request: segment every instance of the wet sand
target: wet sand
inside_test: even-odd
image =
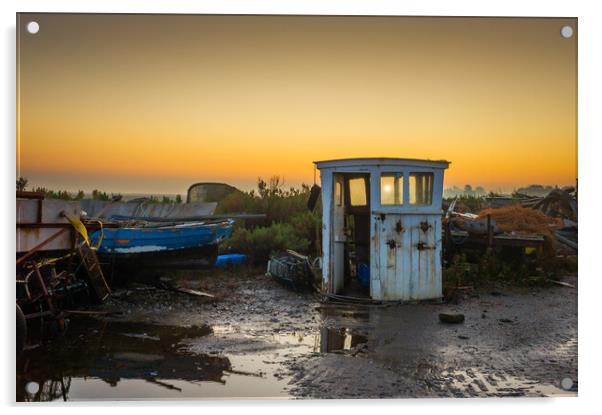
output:
[[[321,303],[315,294],[293,292],[267,277],[250,273],[246,275],[186,272],[171,276],[180,285],[216,294],[215,300],[137,286],[118,290],[108,302],[94,309],[100,311],[118,311],[123,314],[109,318],[71,317],[68,330],[51,341],[41,341],[39,336],[32,336],[29,348],[17,361],[17,400],[181,399],[242,398],[371,398],[529,396],[575,396],[577,392],[577,290],[569,287],[498,288],[473,294],[454,304],[413,304],[389,306],[350,306]],[[449,325],[438,322],[438,313],[451,310],[464,313],[467,318],[463,324]],[[562,379],[572,379],[567,391],[561,385]],[[566,281],[576,285],[576,278]]]

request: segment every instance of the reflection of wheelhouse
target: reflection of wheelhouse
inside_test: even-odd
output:
[[[450,162],[391,158],[363,158],[322,161],[316,162],[321,176],[323,204],[323,289],[326,293],[359,296],[369,296],[374,299],[395,300],[428,299],[441,297],[441,237],[443,174]]]

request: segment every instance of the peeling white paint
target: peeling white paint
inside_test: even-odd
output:
[[[342,255],[337,244],[345,233],[341,228],[340,222],[343,209],[337,203],[334,196],[336,180],[346,173],[368,173],[370,189],[370,296],[374,299],[395,300],[434,299],[442,296],[442,266],[441,261],[442,243],[441,226],[443,181],[444,171],[450,162],[425,160],[390,158],[359,158],[315,162],[321,176],[323,211],[323,232],[322,239],[323,261],[323,291],[339,295],[343,289]],[[414,173],[433,173],[431,203],[427,205],[409,204],[409,176]],[[399,205],[381,205],[381,175],[390,175],[394,173],[403,176],[403,203]]]
[[[164,251],[170,249],[164,246],[148,245],[146,246],[140,246],[125,248],[115,248],[113,251],[117,253],[134,253],[155,252]]]

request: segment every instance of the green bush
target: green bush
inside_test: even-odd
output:
[[[296,234],[301,238],[309,241],[308,253],[311,255],[321,255],[320,249],[321,243],[321,230],[322,224],[320,215],[314,212],[305,211],[294,215],[290,218],[291,224],[295,230]]]
[[[237,191],[229,194],[220,201],[216,209],[216,214],[241,213],[265,213],[261,205],[261,200],[255,195],[253,191],[249,192],[243,192]]]
[[[232,235],[221,247],[224,252],[239,252],[248,254],[253,262],[257,263],[268,260],[271,254],[288,249],[311,255],[318,255],[320,250],[321,230],[321,208],[317,205],[313,212],[308,211],[307,204],[310,192],[309,186],[304,185],[299,189],[293,188],[285,189],[280,177],[274,176],[267,181],[259,178],[257,184],[257,189],[247,192],[237,191],[231,193],[220,201],[216,210],[216,214],[243,213],[265,213],[265,219],[239,220],[236,224]]]
[[[532,281],[529,277],[529,271],[526,265],[518,260],[514,262],[502,259],[497,255],[491,252],[484,252],[475,263],[468,262],[465,254],[456,255],[443,269],[443,280],[444,292],[451,290],[456,287],[467,286],[471,286],[475,288],[489,287],[499,284],[506,284],[523,286],[532,284]]]
[[[233,192],[220,201],[216,211],[217,214],[239,213],[262,213],[266,215],[263,225],[268,226],[274,223],[291,223],[292,218],[299,214],[307,212],[307,201],[309,197],[309,186],[304,185],[299,189],[293,188],[285,189],[281,177],[275,176],[268,181],[259,178],[257,184],[257,191],[253,190],[248,192]]]
[[[267,227],[257,227],[251,230],[240,227],[235,229],[231,237],[226,240],[226,250],[232,252],[239,252],[249,255],[251,262],[256,264],[267,261],[272,254],[289,249],[302,253],[306,253],[310,245],[310,240],[300,237],[292,224],[279,223],[275,223]]]

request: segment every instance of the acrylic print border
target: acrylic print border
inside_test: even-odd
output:
[[[101,262],[105,259],[116,263],[104,272],[110,272],[109,281],[121,277],[130,278],[126,268],[128,264],[152,269],[172,263],[177,264],[206,261],[209,265],[222,259],[230,261],[234,252],[240,259],[263,264],[270,259],[269,273],[297,285],[309,282],[298,276],[294,278],[277,268],[277,264],[286,259],[275,256],[270,257],[270,251],[292,248],[312,256],[320,256],[318,231],[303,239],[295,230],[293,218],[303,213],[296,204],[289,204],[290,209],[284,216],[276,210],[268,209],[261,228],[252,227],[235,233],[228,218],[239,219],[248,218],[248,212],[256,211],[255,204],[291,203],[299,198],[297,193],[286,190],[277,179],[258,183],[259,196],[249,192],[244,197],[244,183],[239,176],[227,176],[229,170],[220,170],[217,163],[201,173],[223,175],[241,190],[237,191],[228,186],[227,196],[220,196],[218,203],[240,199],[243,207],[233,211],[225,210],[210,223],[200,222],[213,212],[215,201],[203,199],[203,192],[198,206],[168,199],[165,195],[158,199],[142,202],[132,188],[119,188],[118,186],[137,184],[143,192],[159,192],[153,188],[144,186],[174,186],[167,179],[172,170],[192,161],[185,158],[187,153],[203,154],[208,164],[211,158],[206,154],[214,154],[214,159],[219,159],[219,150],[204,147],[204,151],[190,135],[206,134],[204,124],[213,122],[218,135],[226,126],[225,119],[236,116],[245,127],[243,132],[235,125],[227,125],[231,131],[228,141],[235,141],[240,137],[247,139],[259,131],[262,136],[266,133],[265,126],[279,131],[273,142],[269,135],[254,143],[261,149],[246,148],[253,156],[244,160],[254,175],[261,168],[259,164],[270,165],[278,159],[267,151],[273,148],[287,149],[290,143],[282,142],[280,136],[299,134],[306,145],[316,137],[324,145],[308,147],[316,150],[321,159],[336,157],[336,161],[331,160],[314,162],[321,175],[323,228],[321,241],[322,263],[322,290],[327,299],[339,301],[357,300],[363,295],[368,302],[430,300],[441,298],[445,294],[442,282],[442,269],[438,260],[442,255],[440,213],[442,208],[443,172],[450,164],[445,161],[430,161],[404,157],[399,151],[397,137],[412,128],[415,136],[423,138],[419,147],[410,156],[434,157],[449,152],[467,170],[463,173],[469,177],[477,172],[482,175],[489,174],[490,180],[515,180],[523,175],[525,167],[497,166],[486,169],[478,165],[470,167],[478,158],[478,154],[489,157],[489,164],[495,164],[492,154],[499,158],[502,151],[501,140],[507,145],[512,139],[512,150],[518,146],[526,153],[532,152],[534,143],[524,143],[521,139],[533,121],[540,129],[545,125],[551,131],[557,127],[546,112],[548,102],[553,102],[553,109],[572,112],[559,97],[567,93],[572,99],[575,69],[563,56],[574,54],[575,38],[569,43],[558,38],[558,25],[576,23],[573,19],[519,18],[470,18],[394,17],[271,16],[207,15],[203,16],[159,15],[24,14],[19,16],[38,20],[42,27],[42,32],[22,35],[25,22],[20,22],[19,77],[25,82],[20,85],[19,98],[23,97],[23,102],[30,102],[29,119],[36,119],[35,102],[53,102],[59,107],[69,109],[52,114],[52,120],[60,120],[66,111],[70,116],[69,128],[53,136],[55,146],[69,148],[73,143],[83,146],[96,141],[96,131],[101,129],[104,144],[112,143],[117,148],[130,145],[132,150],[115,153],[95,146],[98,160],[88,159],[81,171],[66,171],[68,177],[62,180],[60,174],[66,174],[51,163],[71,168],[72,158],[60,164],[60,152],[48,161],[51,167],[44,176],[44,186],[53,178],[72,186],[77,175],[83,177],[87,186],[90,180],[113,180],[105,171],[109,167],[129,180],[111,182],[111,192],[118,192],[122,196],[136,199],[136,203],[126,203],[117,200],[109,201],[110,197],[105,192],[85,189],[74,195],[62,191],[57,193],[44,188],[33,188],[36,193],[45,193],[45,200],[27,200],[32,194],[19,193],[18,208],[24,213],[37,208],[45,231],[69,228],[68,219],[83,236],[82,246],[78,241],[76,248],[80,250],[89,245],[95,247]],[[227,24],[228,35],[250,40],[249,34],[261,30],[267,32],[246,46],[258,46],[257,53],[266,55],[261,62],[272,62],[262,67],[262,73],[254,72],[255,54],[250,58],[236,45],[220,43],[217,55],[214,42],[202,42],[194,47],[204,51],[196,56],[184,53],[188,59],[183,64],[176,55],[167,68],[175,69],[181,75],[175,80],[164,79],[165,69],[161,63],[155,64],[154,56],[175,51],[170,42],[168,51],[162,51],[161,44],[148,43],[148,39],[157,34],[159,22],[175,37],[170,25],[180,25],[182,21],[203,22],[200,26],[186,25],[180,35],[184,39],[197,39],[208,30],[221,30]],[[372,144],[355,139],[349,150],[366,152],[369,157],[351,158],[341,151],[349,148],[340,144],[327,149],[318,130],[292,131],[288,124],[300,117],[315,117],[342,144],[341,138],[350,134],[349,125],[360,129],[360,135],[373,134],[381,143],[378,150],[398,157],[377,158]],[[487,139],[474,154],[466,151],[468,142],[458,147],[461,138],[457,133],[451,146],[448,137],[450,130],[466,128],[466,110],[470,115],[470,125],[478,131],[487,131],[505,115],[514,121],[506,125],[507,131]],[[320,352],[346,351],[355,356],[367,341],[366,336],[347,328],[336,332],[319,332]],[[132,379],[121,382],[127,397],[138,398],[147,393],[160,393],[155,389],[148,391],[133,385],[140,376],[147,380],[170,379],[171,390],[177,390],[181,396],[197,396],[205,391],[194,391],[189,395],[184,395],[185,385],[180,381],[189,379],[185,372],[170,376],[162,375],[159,366],[148,374],[134,371]],[[34,245],[40,254],[44,251],[70,250],[71,238],[55,238],[52,233],[46,235],[43,243],[29,242],[27,230],[18,223],[18,233],[24,235],[18,240],[19,266],[30,256]],[[538,233],[530,238],[523,238],[509,232],[499,236],[488,218],[488,247],[508,245],[529,247],[534,255],[545,250],[545,237]],[[349,214],[354,215],[355,238],[370,248],[365,250],[350,246],[339,247],[336,243],[337,223],[344,223],[341,218]],[[81,79],[73,78],[56,71],[56,55],[38,62],[47,50],[38,41],[70,45],[69,54],[60,60],[61,64],[76,71]],[[179,108],[178,113],[170,113],[164,121],[169,125],[184,126],[183,130],[167,130],[158,123],[151,134],[140,126],[149,114],[159,114],[167,108]],[[542,59],[548,59],[549,78],[540,79],[537,66],[526,51],[535,46],[555,51],[552,58],[542,53]],[[102,45],[103,39],[111,45],[111,57],[123,64],[116,73],[102,61],[93,62],[98,59],[96,50],[89,45]],[[46,123],[52,110],[48,104],[39,121],[23,123],[23,135],[28,128],[30,137],[29,150],[32,154],[47,144],[42,140],[31,148],[31,141],[37,138],[30,133]],[[300,39],[293,37],[289,41],[306,42],[307,47],[296,48],[292,55],[287,44],[274,39],[275,32],[285,35],[296,26],[303,34]],[[105,276],[94,273],[89,286],[97,300],[104,300],[109,294]],[[343,266],[345,256],[356,259],[354,267],[367,270],[368,278],[361,277],[359,271],[351,273],[365,289],[364,293],[344,276],[349,273]],[[382,185],[382,177],[392,174],[397,178],[397,203],[383,203],[383,194],[392,189]],[[520,82],[535,85],[542,91],[552,88],[557,83],[567,87],[559,92],[552,92],[549,100],[531,96]],[[398,49],[398,39],[423,31],[426,35],[415,40],[405,54],[396,56],[390,53]],[[374,43],[374,36],[380,36],[377,48],[367,48],[353,38],[357,26],[372,37],[368,38]],[[271,246],[263,252],[240,240],[246,231],[250,240],[260,237],[260,231],[268,234],[261,244]],[[231,77],[214,90],[209,87],[215,81],[220,82],[223,68],[233,71],[238,87],[231,91]],[[329,62],[330,66],[322,65],[319,72],[295,72],[302,62]],[[43,77],[33,75],[45,67],[55,80],[36,84],[37,88],[33,93],[27,90],[35,80]],[[298,79],[317,92],[304,97],[299,92],[293,79]],[[242,372],[248,372],[249,362],[243,362],[233,370],[221,368],[232,378]],[[115,102],[116,92],[106,95],[106,90],[117,85],[131,88]],[[367,390],[340,394],[347,397],[368,396],[380,396],[368,386]],[[522,46],[506,47],[509,39],[518,32],[526,39]],[[76,41],[59,36],[66,27],[81,34]],[[98,102],[104,102],[103,108],[123,107],[118,112],[104,111],[100,120],[98,111],[94,111]],[[77,276],[65,268],[65,283],[77,288]],[[181,90],[181,84],[186,77],[192,77],[185,84],[191,87],[202,85],[200,90],[190,95],[188,90]],[[226,239],[232,246],[216,259],[219,241]],[[464,101],[456,115],[450,116],[449,96],[456,103]],[[430,125],[434,113],[447,126],[441,131]],[[99,384],[94,393],[78,395],[83,398],[111,397],[116,395],[98,395],[103,384]],[[81,382],[81,376],[76,375],[68,380],[75,382],[81,391],[94,381]],[[31,315],[35,304],[23,299],[20,303],[26,315]],[[337,189],[339,183],[341,200],[335,204],[330,201],[331,188]],[[394,135],[387,135],[389,130],[380,130],[374,120],[383,120],[393,129]],[[399,118],[413,110],[414,123],[399,124]],[[487,45],[482,44],[479,35],[485,22],[489,36]],[[569,114],[568,120],[561,119],[559,131],[569,130],[573,119]],[[195,116],[209,112],[213,115],[198,125],[193,122]],[[234,380],[222,390],[208,393],[224,393],[235,398],[240,393],[227,387]],[[284,245],[277,247],[277,233],[286,231],[288,236]],[[131,219],[160,224],[165,223],[160,227],[141,227]],[[503,75],[495,72],[501,64],[500,56],[512,61],[504,67]],[[435,342],[457,343],[457,339],[448,339],[444,333],[442,338],[429,340],[428,344]],[[274,90],[272,86],[278,76],[282,77],[278,85],[288,85],[284,95],[280,88]],[[52,206],[59,210],[72,212],[66,219],[52,213]],[[474,199],[475,195],[486,191],[466,187],[464,192]],[[99,269],[98,262],[81,262],[87,270]],[[61,307],[50,298],[48,316]],[[486,102],[485,110],[479,113],[473,104],[478,101]],[[387,76],[386,67],[392,68],[387,81],[377,81],[376,75]],[[163,357],[178,360],[181,356],[166,350]],[[224,94],[229,98],[226,107],[219,108],[220,99]],[[249,104],[259,99],[259,112],[253,112]],[[218,61],[212,69],[206,57],[214,55]],[[52,276],[52,269],[43,268],[37,279],[44,279],[44,272]],[[35,175],[36,170],[30,168],[27,178],[40,181]],[[135,171],[122,168],[125,160],[136,167]],[[119,324],[115,323],[105,339],[110,342],[110,333],[115,330],[119,333]],[[158,331],[152,338],[162,338],[159,329],[145,327],[146,331]],[[410,81],[399,80],[398,71],[403,70]],[[559,394],[559,391],[542,392],[535,388],[532,394]],[[158,168],[163,168],[162,180],[158,182],[155,175]],[[29,166],[42,167],[44,159],[38,158],[39,163],[33,164],[30,156]],[[163,93],[161,102],[157,101],[153,87]],[[193,158],[194,175],[199,174],[198,160]],[[226,355],[224,361],[213,362],[221,365],[236,359]],[[366,54],[363,65],[356,62],[358,54]],[[373,101],[370,106],[354,104],[353,97],[360,102]],[[469,232],[465,237],[476,243],[479,238]],[[310,390],[303,393],[319,397],[329,397]],[[524,102],[532,102],[528,109],[516,110]],[[45,130],[49,135],[57,125],[54,121]],[[423,320],[427,327],[430,320],[429,316],[417,317],[417,321]],[[91,165],[103,173],[100,177],[89,170]],[[475,213],[486,207],[479,198]],[[287,96],[291,103],[283,108],[273,103],[286,102]],[[560,137],[556,144],[567,146],[566,137]],[[62,280],[57,282],[56,290],[66,290]],[[328,43],[324,49],[316,48],[316,41]],[[360,88],[367,80],[373,82],[368,90]],[[219,72],[219,77],[208,83],[203,72],[208,73],[211,80]],[[373,327],[367,326],[363,330],[378,332],[380,326]],[[457,48],[453,56],[447,55],[447,47]],[[324,91],[326,95],[316,102],[314,95]],[[239,87],[251,89],[245,95],[240,96]],[[324,105],[325,100],[327,105],[316,113],[313,105]],[[382,117],[391,108],[397,116]],[[310,216],[319,224],[319,210]],[[331,111],[347,102],[343,112]],[[415,105],[425,98],[429,101],[427,106]],[[433,72],[432,58],[439,63],[437,70]],[[475,77],[468,80],[462,76],[466,73],[473,73]],[[439,83],[436,90],[428,89],[437,79]],[[329,60],[334,49],[339,53],[336,59]],[[154,153],[156,146],[163,146],[162,154]],[[263,71],[273,70],[266,82]],[[304,34],[308,32],[321,33],[318,38]],[[383,396],[399,396],[392,389]],[[411,89],[414,82],[423,84],[417,90]],[[517,215],[524,215],[534,211],[526,208]],[[106,30],[107,26],[117,30],[118,36]],[[405,66],[406,61],[414,62],[415,69]],[[198,66],[202,67],[204,72],[187,70]],[[73,106],[73,96],[79,96],[77,107]],[[507,88],[515,87],[514,93],[508,97]],[[259,396],[272,396],[264,388]],[[287,23],[287,33],[282,33],[282,23]],[[86,32],[94,33],[92,42],[86,36]],[[228,159],[237,157],[236,153],[228,152]],[[270,305],[273,301],[268,297],[262,303]],[[165,224],[166,217],[178,224]],[[266,332],[257,339],[266,342]],[[251,112],[253,123],[249,123],[247,112]],[[86,90],[87,94],[77,95],[77,90]],[[513,150],[506,158],[517,157]],[[220,314],[208,318],[219,321]],[[152,139],[153,147],[143,145]],[[211,314],[208,310],[200,308],[199,312]],[[553,32],[555,37],[540,37]],[[531,134],[532,141],[542,138]],[[359,181],[363,181],[361,187],[353,187]],[[459,339],[464,340],[471,337],[464,334]],[[91,365],[91,371],[103,370]],[[487,48],[497,51],[487,55]],[[512,231],[526,231],[513,226]],[[356,198],[354,194],[363,192],[363,196]],[[351,119],[361,120],[358,124],[352,123]],[[88,234],[83,233],[84,226],[88,227]],[[470,284],[477,284],[476,280],[470,278]],[[403,98],[392,102],[390,97]],[[195,354],[184,356],[193,360]],[[456,36],[450,42],[446,36]],[[244,142],[239,142],[234,148],[239,148]],[[547,159],[557,154],[549,152]],[[136,37],[143,33],[142,42]],[[147,69],[141,73],[137,70],[142,67]],[[80,205],[87,214],[79,212]],[[534,190],[527,187],[522,193]],[[537,148],[545,148],[540,141]],[[169,153],[179,155],[166,158]],[[539,224],[547,229],[547,222]],[[465,215],[462,220],[473,220]],[[465,149],[458,154],[457,147]],[[76,91],[71,88],[79,83]],[[475,66],[475,61],[479,62],[482,66]],[[501,186],[506,182],[494,182]],[[300,195],[305,198],[306,189]],[[397,236],[391,240],[394,230]],[[417,264],[408,268],[405,264]],[[289,71],[295,75],[291,80]],[[65,204],[56,208],[58,202]],[[348,112],[356,115],[349,118]],[[132,309],[123,309],[129,314]],[[264,382],[263,387],[272,387]],[[551,173],[556,174],[555,165]],[[136,175],[140,169],[144,174]],[[412,248],[398,251],[402,247]],[[115,353],[121,355],[128,350]],[[205,103],[206,96],[212,97]],[[21,187],[26,188],[24,179]],[[483,92],[483,85],[489,88]],[[98,230],[98,222],[103,224]],[[210,375],[206,380],[214,380]],[[480,252],[473,255],[486,255]],[[341,345],[335,345],[340,339]]]
[[[584,61],[588,63],[586,65],[582,64],[580,66],[580,79],[582,82],[582,86],[588,79],[593,81],[591,82],[587,82],[591,85],[595,85],[594,77],[588,75],[596,72],[595,68],[597,64],[590,59],[592,57],[591,53],[579,56],[580,62]],[[588,43],[591,45],[592,40],[595,39],[595,36],[589,36],[586,38],[584,35],[586,32],[591,35],[595,34],[596,32],[589,30],[593,28],[587,23],[591,23],[591,20],[587,19],[580,21],[580,31],[581,35],[580,42],[581,49],[588,50]],[[519,10],[519,14],[526,15],[533,15],[537,14],[540,15],[545,13],[538,12],[542,9],[533,8],[533,6],[530,10],[528,5],[523,5],[522,8],[518,8],[514,7],[509,13],[507,8],[501,8],[506,11],[502,14],[509,15],[515,14]],[[583,149],[587,148],[597,142],[594,140],[585,140],[584,143],[582,139],[581,153],[589,153]],[[555,5],[556,9],[556,13],[566,15],[574,15],[581,14],[574,11],[574,8],[571,12],[561,11],[558,10],[566,10],[566,8],[557,9],[559,8]],[[586,175],[580,175],[581,180],[580,186],[582,189],[586,189],[588,180]],[[592,117],[588,117],[587,113],[590,111],[586,109],[581,112],[585,112],[585,116],[580,117],[580,123],[585,123],[588,119],[592,119]],[[583,92],[580,96],[580,101],[586,101],[589,95],[591,98],[591,92],[585,91],[586,92],[581,91]],[[479,9],[480,5],[478,3],[472,2],[469,9],[465,9],[470,12]],[[588,126],[587,130],[581,134],[587,138],[589,134],[587,131],[593,131],[597,130],[595,125]],[[583,327],[582,335],[587,329],[586,324],[583,324],[583,320],[589,318],[582,313],[581,312],[582,322],[582,329]],[[581,215],[587,218],[588,215],[586,207],[587,203],[582,210]],[[466,7],[466,2],[457,2],[465,6],[458,6],[457,10],[461,10],[461,7]],[[493,9],[489,5],[489,13],[496,13],[495,8],[495,5]],[[582,233],[582,240],[587,240],[587,232]],[[588,266],[587,264],[583,264],[581,268],[587,270]],[[554,13],[554,8],[550,11],[546,12],[546,15]],[[583,350],[588,348],[585,346],[581,348],[582,355],[584,353]],[[273,9],[268,12],[278,12],[281,10],[275,10]],[[584,198],[589,198],[589,195],[584,193]],[[13,121],[5,123],[7,125],[11,125]],[[582,370],[580,376],[581,378],[585,371]],[[589,154],[595,154],[595,151],[590,151]],[[189,10],[185,12],[193,12],[197,10]],[[383,403],[375,402],[370,404],[381,404]],[[496,409],[495,407],[491,408],[495,413]],[[593,108],[596,106],[590,105],[589,108]],[[115,5],[112,7],[120,7],[120,5]],[[562,403],[556,402],[556,406]],[[590,166],[595,164],[588,163]],[[7,216],[10,218],[13,216],[9,215]],[[500,8],[498,6],[498,14]],[[372,13],[371,9],[368,13]],[[585,75],[581,74],[585,71]],[[583,156],[582,158],[582,166],[583,164]],[[446,404],[450,404],[449,400]],[[108,11],[106,10],[98,10],[101,11]],[[9,153],[13,154],[10,151],[6,153]],[[456,404],[462,404],[460,403],[453,403]],[[437,10],[441,10],[441,7]],[[580,10],[584,10],[582,7]],[[314,12],[311,9],[310,12]],[[469,12],[464,14],[470,14]],[[9,80],[9,77],[5,78]],[[584,108],[583,104],[581,108]],[[583,248],[587,250],[587,247]],[[579,401],[583,401],[580,398]],[[175,402],[170,404],[176,404]],[[509,408],[505,408],[504,411]],[[91,7],[87,5],[86,7]],[[594,205],[592,203],[590,206]],[[585,387],[587,385],[582,385]],[[131,5],[128,7],[132,7]],[[13,241],[15,240],[11,238]],[[498,406],[498,410],[500,409]],[[12,177],[11,182],[12,184]]]

